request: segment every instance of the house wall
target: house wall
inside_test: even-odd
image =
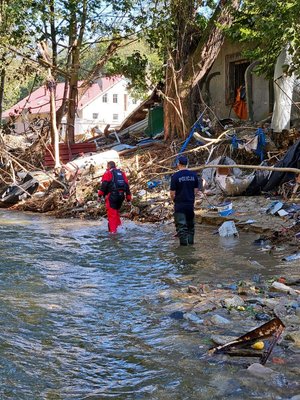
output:
[[[14,124],[14,132],[17,134],[24,134],[25,132],[28,134],[32,132],[28,132],[28,129],[29,125],[32,125],[33,121],[37,119],[37,122],[35,126],[37,129],[41,126],[43,125],[43,121],[47,119],[49,120],[49,115],[47,114],[30,114],[28,113],[23,116],[21,115],[18,116],[13,124]]]
[[[126,86],[127,82],[124,78],[114,85],[93,100],[82,109],[78,110],[75,122],[75,136],[86,139],[92,136],[91,131],[93,127],[98,126],[99,130],[103,132],[104,128],[109,124],[110,128],[116,128],[121,125],[122,121],[139,105],[141,101],[134,102],[133,98],[129,94]],[[26,115],[17,117],[17,118],[14,124],[15,128],[14,130],[17,134],[24,133],[27,129],[31,121],[35,118],[49,118],[49,114],[26,114]],[[62,121],[61,140],[64,140],[66,127],[66,115]],[[113,95],[117,95],[117,103],[113,103]],[[103,103],[103,96],[107,94],[107,102]],[[115,114],[116,119],[114,119],[114,113]]]
[[[121,80],[99,96],[92,102],[78,112],[78,117],[76,123],[76,134],[82,134],[88,131],[97,125],[102,132],[109,123],[110,128],[117,128],[122,122],[140,103],[140,101],[134,102],[134,101],[127,91],[125,80]],[[113,102],[114,95],[117,96],[117,102]],[[103,97],[106,97],[107,102],[103,102]],[[97,118],[93,118],[97,115]]]
[[[232,103],[228,104],[229,90],[229,78],[228,65],[229,61],[247,60],[241,56],[242,46],[237,44],[233,44],[229,42],[225,42],[207,77],[202,89],[203,95],[206,101],[215,112],[219,119],[231,117],[234,118],[238,118],[235,114],[232,108]],[[252,74],[252,89],[253,102],[254,120],[258,121],[267,117],[269,113],[269,81],[263,78]],[[208,90],[207,92],[207,83],[209,79]],[[217,74],[213,76],[210,74]]]

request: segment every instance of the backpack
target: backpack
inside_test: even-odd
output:
[[[112,183],[112,191],[116,190],[119,191],[126,191],[127,185],[124,178],[123,173],[118,169],[114,169],[111,171],[113,176]]]
[[[112,172],[113,178],[111,182],[112,182],[109,199],[110,205],[112,208],[116,209],[120,209],[125,198],[125,193],[127,188],[127,184],[122,173],[119,169],[113,169]]]

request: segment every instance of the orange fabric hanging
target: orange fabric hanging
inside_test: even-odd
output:
[[[236,97],[235,102],[233,105],[233,109],[235,113],[241,120],[245,120],[248,118],[247,107],[246,103],[241,97],[241,91],[243,87],[241,86],[237,89],[237,93]]]

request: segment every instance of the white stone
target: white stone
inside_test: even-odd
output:
[[[259,363],[253,363],[246,369],[253,375],[259,377],[268,377],[276,372],[271,369],[272,368],[265,367]]]

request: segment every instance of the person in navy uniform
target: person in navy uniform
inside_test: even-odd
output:
[[[199,181],[196,173],[188,169],[188,160],[186,156],[180,156],[177,161],[178,171],[171,176],[170,196],[174,203],[174,218],[177,235],[181,245],[185,246],[189,244],[194,244],[194,210],[195,196],[199,190]]]

